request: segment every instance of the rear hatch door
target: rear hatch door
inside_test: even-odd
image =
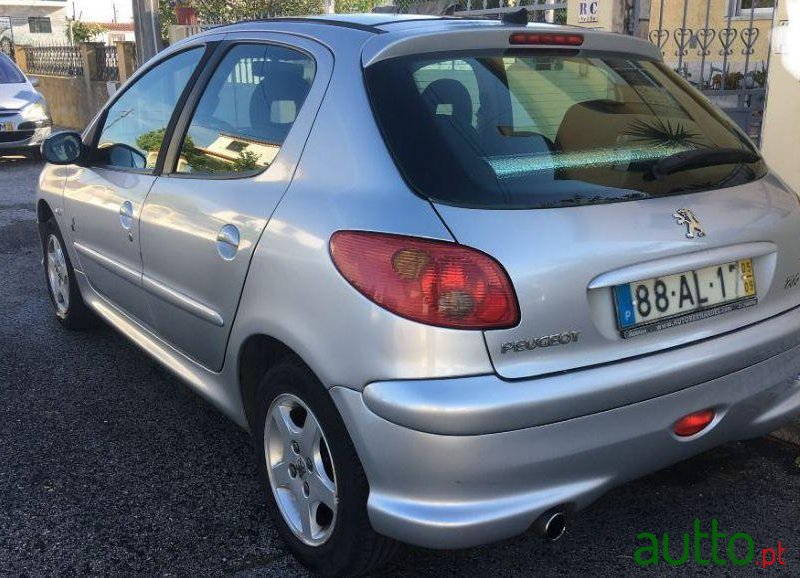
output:
[[[519,302],[522,320],[515,328],[485,332],[488,350],[498,375],[509,378],[520,378],[605,363],[673,347],[741,328],[799,305],[800,291],[797,280],[800,272],[800,223],[797,198],[770,176],[747,185],[715,191],[616,204],[541,210],[479,210],[437,205],[437,209],[460,243],[478,248],[496,257],[510,274]],[[698,295],[691,272],[744,260],[752,259],[756,304],[624,339],[620,326],[612,287],[685,272],[693,299]],[[681,208],[690,208],[702,226],[706,236],[686,238],[687,229],[672,216]],[[700,298],[711,299],[720,295],[719,280],[713,273],[700,288]],[[665,298],[672,302],[680,299],[680,285],[672,283]],[[652,289],[649,296],[650,307],[657,309]],[[687,313],[693,304],[684,302]]]
[[[516,327],[484,332],[488,349],[499,376],[521,378],[612,362],[716,336],[771,317],[800,303],[800,213],[797,196],[770,174],[751,142],[726,116],[643,47],[639,52],[609,52],[615,37],[588,33],[581,48],[552,46],[517,46],[494,29],[491,43],[474,39],[475,48],[427,42],[421,54],[400,45],[392,55],[365,68],[367,90],[385,141],[412,190],[430,199],[458,242],[481,250],[496,258],[508,271],[519,300],[521,319]],[[601,38],[605,49],[597,49],[595,38]]]

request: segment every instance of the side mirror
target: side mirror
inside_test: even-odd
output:
[[[39,87],[40,83],[40,80],[36,77],[29,77],[29,81],[32,87],[36,88]]]
[[[43,157],[47,162],[58,165],[66,165],[78,163],[84,156],[86,148],[79,133],[72,131],[65,131],[52,134],[42,144],[41,152]]]

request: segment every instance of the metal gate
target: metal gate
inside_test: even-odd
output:
[[[688,81],[697,87],[713,102],[722,108],[758,143],[760,135],[766,94],[766,81],[769,62],[772,21],[775,0],[643,0],[639,18],[649,17],[648,39],[660,49],[666,62]]]
[[[566,23],[567,0],[521,0],[510,5],[507,0],[460,0],[453,14],[454,16],[488,18],[500,18],[504,13],[518,10],[522,7],[529,11],[529,21],[534,22],[546,22],[560,24]]]
[[[759,142],[766,94],[766,81],[769,62],[772,15],[777,0],[605,0],[621,4],[625,32],[647,38],[660,49],[666,63],[697,88],[735,120],[750,137]],[[458,0],[457,16],[498,18],[504,13],[524,7],[531,12],[530,21],[565,23],[567,1],[549,0],[522,0],[516,3],[505,0]]]
[[[12,21],[10,17],[0,16],[0,51],[15,60],[14,51],[14,41]]]

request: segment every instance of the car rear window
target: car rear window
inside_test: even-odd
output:
[[[25,82],[25,78],[15,64],[13,64],[7,56],[0,54],[0,84],[17,84]]]
[[[663,174],[654,168],[661,159],[695,149],[734,149],[756,152],[744,134],[723,114],[671,70],[659,62],[616,55],[557,51],[501,50],[414,55],[381,61],[365,69],[366,83],[372,107],[387,144],[407,182],[420,194],[443,203],[482,208],[541,208],[613,202],[732,186],[758,179],[767,171],[763,162],[714,164]]]

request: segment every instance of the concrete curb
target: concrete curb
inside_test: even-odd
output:
[[[771,434],[773,436],[784,441],[800,446],[800,422],[796,422],[786,427]]]

